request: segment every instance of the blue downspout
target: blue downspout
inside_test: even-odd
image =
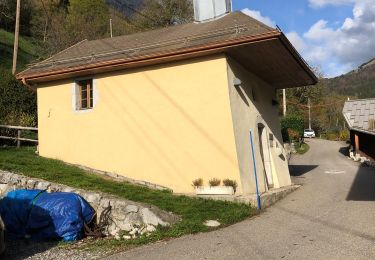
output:
[[[256,187],[256,194],[257,198],[258,210],[262,209],[261,208],[261,204],[259,192],[258,185],[258,181],[256,167],[256,162],[254,152],[253,137],[252,133],[252,129],[250,129],[250,141],[252,153],[252,157],[254,170],[254,174]]]

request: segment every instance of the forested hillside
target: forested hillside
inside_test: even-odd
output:
[[[324,81],[328,89],[342,95],[351,96],[357,98],[375,98],[375,59],[373,59],[368,62],[358,67],[359,68],[341,76],[330,79],[325,79]]]

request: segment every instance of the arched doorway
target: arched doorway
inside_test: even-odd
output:
[[[260,152],[264,170],[265,180],[266,180],[265,185],[266,190],[273,188],[274,184],[273,181],[272,172],[272,168],[270,154],[269,146],[266,128],[265,128],[264,124],[260,123],[258,123],[258,130],[259,144]]]

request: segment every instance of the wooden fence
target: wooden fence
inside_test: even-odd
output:
[[[4,136],[0,135],[0,139],[15,140],[17,143],[17,147],[18,149],[21,145],[21,141],[31,142],[36,143],[38,143],[38,140],[34,139],[22,138],[21,136],[21,132],[24,131],[33,131],[38,132],[38,128],[32,127],[13,126],[5,125],[0,125],[0,129],[10,129],[17,130],[17,135],[16,137],[12,136]]]

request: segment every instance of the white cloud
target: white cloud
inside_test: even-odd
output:
[[[328,27],[327,26],[327,21],[324,20],[320,20],[317,22],[312,26],[310,28],[304,35],[304,37],[308,39],[317,41],[324,40],[331,37],[334,32],[335,31]]]
[[[304,40],[304,39],[299,36],[297,32],[293,31],[288,33],[287,32],[286,36],[293,45],[296,48],[298,52],[302,52],[306,50],[307,45]]]
[[[329,76],[333,76],[342,74],[375,57],[375,0],[357,0],[354,5],[352,16],[345,19],[338,28],[330,26],[328,22],[324,20],[320,20],[310,27],[311,28],[301,36],[294,32],[287,33],[287,36],[290,40],[302,54],[305,59],[313,65],[322,67],[325,73]],[[309,0],[322,3],[343,2],[345,0],[339,1]]]
[[[329,5],[336,5],[334,6],[342,5],[346,5],[354,3],[359,1],[353,0],[309,0],[309,3],[310,7],[315,8],[320,8]]]
[[[264,16],[259,12],[261,11],[254,10],[248,9],[250,8],[246,8],[242,10],[243,13],[265,24],[271,27],[275,27],[276,25],[276,23],[270,18],[266,16]]]

